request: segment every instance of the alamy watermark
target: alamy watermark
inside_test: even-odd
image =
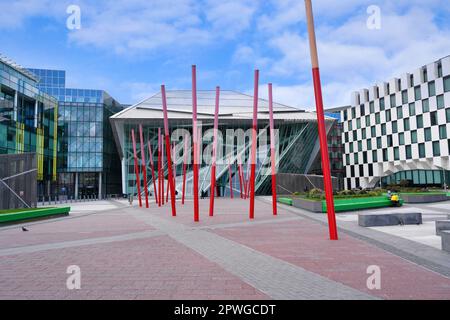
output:
[[[381,28],[381,10],[379,6],[375,5],[370,5],[367,9],[367,13],[369,16],[366,21],[366,25],[369,30],[380,30]]]
[[[366,273],[370,275],[367,279],[366,284],[367,288],[370,290],[380,290],[381,288],[381,268],[377,265],[371,265],[367,267]]]
[[[72,265],[67,267],[66,273],[71,275],[67,278],[66,282],[66,286],[68,290],[77,290],[81,289],[81,270],[79,266],[76,265]]]
[[[66,21],[66,25],[69,30],[80,30],[81,28],[81,10],[80,6],[71,4],[67,7],[66,12],[69,15]]]

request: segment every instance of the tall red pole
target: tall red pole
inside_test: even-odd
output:
[[[184,144],[184,152],[183,171],[183,175],[182,194],[182,203],[184,206],[185,200],[186,182],[186,169],[188,158],[188,135],[185,135]]]
[[[135,136],[134,129],[131,130],[133,149],[134,157],[134,161],[136,178],[137,192],[138,194],[139,206],[142,207],[142,203],[140,187],[140,178],[138,162],[136,148],[136,141]]]
[[[169,129],[167,106],[166,94],[164,85],[162,85],[161,88],[162,99],[164,118],[164,127],[166,143],[166,147],[168,167],[168,175],[171,197],[172,216],[176,216],[175,192],[175,190],[172,166],[171,149]]]
[[[158,206],[161,207],[162,203],[163,194],[162,187],[162,182],[161,184],[162,178],[162,172],[161,174],[162,166],[162,160],[161,158],[162,154],[161,149],[162,151],[161,144],[161,128],[158,128],[158,152]]]
[[[327,136],[325,124],[321,86],[319,66],[315,33],[314,26],[314,21],[311,0],[305,0],[306,13],[307,19],[312,67],[313,78],[315,94],[316,107],[318,123],[320,145],[322,162],[322,168],[323,172],[326,197],[328,221],[330,238],[332,240],[337,240],[338,238],[335,214],[333,194],[333,190],[328,149]]]
[[[148,148],[150,163],[151,167],[151,171],[153,183],[155,198],[155,203],[158,203],[158,197],[157,193],[156,180],[154,166],[153,155],[151,145],[149,139],[148,141]]]
[[[193,132],[193,154],[194,152],[193,159],[193,184],[194,206],[194,221],[197,222],[199,221],[199,209],[198,186],[199,175],[198,168],[198,143],[197,120],[197,98],[196,75],[196,67],[194,64],[192,67],[192,97],[193,119],[193,124],[192,128]]]
[[[272,199],[273,215],[277,215],[277,205],[276,182],[276,170],[275,147],[275,141],[274,126],[273,107],[273,103],[272,84],[270,83],[268,85],[269,103],[269,107],[270,129],[270,144],[271,166],[272,189]]]
[[[242,181],[242,175],[241,164],[240,157],[238,157],[237,169],[238,171],[239,180],[240,196],[241,200],[243,198]]]
[[[229,174],[230,193],[231,200],[232,199],[234,198],[233,193],[233,189],[232,176],[232,172],[231,161],[229,160],[228,168]]]
[[[145,149],[143,135],[143,129],[141,124],[139,124],[140,145],[141,153],[141,163],[143,176],[144,184],[144,188],[145,198],[146,208],[149,208],[148,195],[147,176],[146,164],[145,153]]]
[[[173,161],[174,165],[173,170],[173,180],[174,186],[175,202],[176,200],[176,170],[177,166],[176,149],[176,145],[174,141],[173,144],[173,154],[174,152],[173,159],[174,159]]]
[[[257,133],[257,127],[258,93],[259,70],[255,70],[254,79],[253,115],[252,135],[251,156],[251,163],[250,186],[250,210],[249,215],[250,219],[254,219],[254,213],[255,191],[255,181],[256,159],[256,155]]]
[[[161,138],[161,179],[162,177],[161,186],[161,197],[162,205],[164,205],[164,181],[166,178],[166,171],[164,168],[164,136],[162,133]]]
[[[213,139],[212,165],[211,172],[210,199],[209,216],[213,216],[214,212],[214,202],[216,183],[216,168],[217,146],[218,124],[219,103],[220,95],[220,87],[216,87],[215,108]]]

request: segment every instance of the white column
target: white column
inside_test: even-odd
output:
[[[15,91],[14,100],[13,116],[13,120],[16,121],[17,121],[18,103],[18,91]]]
[[[37,99],[35,102],[34,120],[34,127],[37,128],[38,112],[38,103],[39,103]]]
[[[102,174],[103,173],[99,172],[99,178],[98,193],[98,200],[101,200],[102,198]]]
[[[75,199],[78,199],[78,192],[79,194],[78,186],[79,188],[78,183],[78,173],[75,173]]]
[[[126,193],[127,188],[126,184],[127,168],[126,163],[127,163],[125,155],[121,160],[122,176],[121,175],[122,181],[122,194],[126,194],[127,192]]]

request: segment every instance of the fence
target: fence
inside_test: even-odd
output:
[[[0,155],[0,209],[8,209],[32,207],[36,207],[37,193],[37,170],[36,153],[24,153],[22,154],[18,154]]]

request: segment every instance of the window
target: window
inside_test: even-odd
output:
[[[367,163],[368,162],[367,159],[367,152],[363,152],[363,163]]]
[[[375,116],[376,124],[380,124],[381,123],[380,114],[379,112],[375,114]]]
[[[365,140],[367,138],[366,133],[366,128],[363,128],[362,131],[362,139]]]
[[[388,135],[387,138],[387,145],[388,147],[392,147],[393,146],[393,142],[392,135]]]
[[[352,132],[353,134],[353,141],[359,140],[357,138],[357,131],[356,130]]]
[[[442,65],[439,61],[438,64],[437,69],[438,73],[438,77],[442,77]]]
[[[439,128],[439,135],[440,139],[447,139],[447,134],[446,125],[444,124],[445,125],[440,125]]]
[[[446,122],[449,123],[450,123],[450,108],[447,108],[446,111]]]
[[[440,145],[439,141],[435,141],[434,143],[433,141],[433,156],[438,157],[436,156],[440,156]]]
[[[424,82],[427,82],[428,81],[427,68],[425,68],[427,67],[423,68],[423,76]]]
[[[413,130],[415,131],[411,131],[411,143],[415,143],[419,142],[417,140],[417,130]]]
[[[381,148],[382,146],[382,142],[381,137],[377,137],[377,148]]]
[[[357,164],[358,164],[358,153],[355,153],[354,156],[354,163]]]
[[[377,162],[378,160],[377,154],[377,150],[373,150],[372,152],[372,156],[373,162]]]
[[[352,153],[354,152],[353,142],[349,144],[349,152]]]
[[[391,108],[394,108],[396,105],[396,99],[395,94],[392,94],[390,97],[390,104]]]
[[[386,124],[384,123],[382,124],[381,125],[381,131],[382,135],[386,135]]]
[[[354,108],[351,109],[352,113],[352,117],[353,119],[356,118],[356,109]]]
[[[370,113],[374,113],[374,103],[372,100],[369,104]]]
[[[348,154],[346,154],[346,165],[350,164],[350,155]]]
[[[416,86],[414,89],[415,99],[416,101],[421,100],[421,90],[420,86]]]
[[[407,146],[406,147],[406,159],[412,159],[412,155],[411,146],[409,145]]]
[[[420,158],[424,158],[426,157],[425,150],[425,145],[424,143],[420,143],[419,146],[419,156]]]
[[[444,107],[444,97],[443,95],[439,95],[438,97],[437,95],[437,108],[439,109],[443,109]]]
[[[409,77],[410,82],[410,86],[413,87],[414,85],[414,78],[413,74],[410,74]]]
[[[392,124],[392,131],[393,133],[397,133],[398,131],[398,126],[397,121],[393,121]]]
[[[435,96],[436,94],[435,85],[435,81],[432,81],[428,83],[428,87],[429,97]]]
[[[373,126],[371,128],[371,137],[375,137],[376,135],[376,128],[377,127]],[[450,116],[450,112],[446,112],[448,113],[448,116]],[[449,111],[450,109],[446,110]]]
[[[400,156],[399,158],[399,149],[400,148],[396,147],[394,149],[394,160],[399,160]]]
[[[403,113],[402,106],[398,106],[400,107],[397,107],[397,119],[399,119],[403,118]]]
[[[348,124],[349,130],[350,131],[354,130],[353,129],[352,126],[353,128],[352,123],[354,123],[350,120]]]
[[[423,117],[422,115],[418,115],[416,118],[417,122],[417,128],[423,128]]]
[[[344,121],[347,121],[348,119],[348,117],[347,110],[345,110],[344,109],[343,114]]]
[[[384,162],[388,161],[388,154],[387,149],[383,149],[382,151],[383,155],[383,160]]]
[[[384,97],[380,99],[380,109],[382,112],[385,108],[385,102]]]
[[[372,140],[371,139],[367,139],[369,140],[366,140],[367,146],[367,150],[371,150],[372,148],[372,142],[371,144]]]
[[[404,133],[400,133],[399,136],[399,145],[404,145],[405,143],[404,137]]]
[[[431,124],[432,126],[437,125],[437,112],[435,111],[430,113],[430,118]]]
[[[424,135],[425,133],[425,141],[431,141],[432,139],[431,128],[425,128]]]
[[[409,118],[405,118],[403,121],[404,127],[404,131],[409,131],[410,129],[410,122]]]
[[[408,102],[408,95],[406,90],[405,90],[403,91],[402,92],[402,104],[407,104]]]
[[[361,127],[361,120],[359,117],[356,121],[357,125],[357,129],[360,129]]]
[[[444,90],[445,92],[449,92],[450,90],[450,76],[446,76],[443,80],[444,84]]]
[[[391,110],[389,109],[390,110],[385,110],[385,113],[386,121],[389,121],[387,122],[391,121]]]
[[[422,102],[422,112],[424,113],[429,112],[429,101],[428,99],[424,99]]]
[[[410,116],[414,116],[416,114],[415,103],[413,102],[414,103],[410,103],[409,106],[409,114]]]
[[[358,151],[362,151],[362,141],[358,141]]]
[[[370,126],[370,117],[368,114],[365,118],[365,126],[368,127]]]

